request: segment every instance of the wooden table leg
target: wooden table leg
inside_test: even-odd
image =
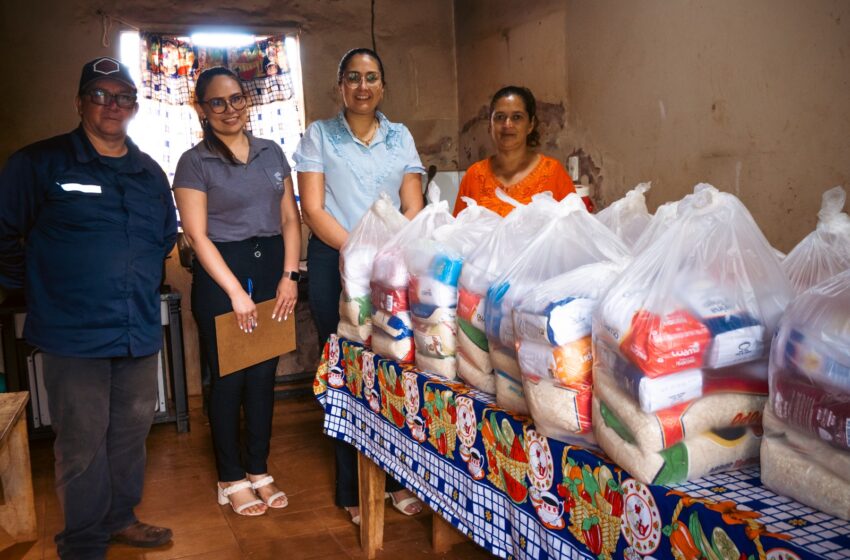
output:
[[[5,444],[0,451],[0,479],[2,479],[2,496],[0,508],[0,525],[3,529],[6,537],[10,537],[17,542],[35,541],[37,537],[36,519],[27,433],[26,416],[21,413],[6,439]]]
[[[462,534],[453,526],[445,520],[437,512],[432,512],[432,546],[435,553],[444,553],[449,551],[453,545],[464,541],[467,538]]]
[[[386,476],[385,472],[373,462],[361,453],[358,453],[358,472],[360,515],[360,533],[361,547],[369,560],[375,559],[378,550],[382,548],[384,523],[385,482]]]

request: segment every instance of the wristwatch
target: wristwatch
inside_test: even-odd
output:
[[[301,273],[298,271],[284,271],[284,277],[288,278],[291,280],[296,282],[300,281],[301,277]]]

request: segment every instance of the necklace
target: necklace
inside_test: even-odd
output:
[[[374,137],[377,131],[378,127],[378,123],[377,119],[372,121],[372,124],[367,135],[363,136],[357,135],[357,138],[362,142],[367,145],[369,145],[371,141]]]

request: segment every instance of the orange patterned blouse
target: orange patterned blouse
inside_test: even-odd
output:
[[[489,158],[477,162],[470,166],[461,182],[454,210],[455,216],[467,206],[461,197],[473,198],[478,204],[505,216],[514,208],[496,197],[495,190],[500,187],[511,197],[524,204],[530,203],[532,195],[549,190],[557,200],[561,200],[569,194],[575,192],[574,184],[561,163],[555,159],[541,154],[540,161],[530,173],[518,183],[507,187],[502,186],[493,174]]]

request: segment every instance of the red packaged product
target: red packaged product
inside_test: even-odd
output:
[[[772,396],[774,411],[778,418],[793,426],[815,435],[821,439],[839,448],[850,450],[850,395],[834,389],[815,385],[806,376],[784,371],[774,375],[774,391]]]
[[[629,332],[621,344],[621,351],[634,362],[648,377],[652,378],[689,369],[700,368],[703,363],[703,357],[711,340],[711,334],[707,327],[686,311],[676,310],[663,317],[642,309],[634,315]]]
[[[402,312],[409,311],[408,292],[407,288],[391,289],[379,284],[375,282],[370,282],[371,294],[371,301],[374,309],[379,309],[394,315]]]

